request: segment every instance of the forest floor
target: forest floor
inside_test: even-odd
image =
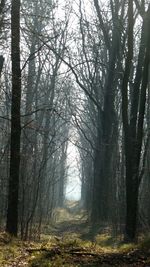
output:
[[[80,216],[69,215],[65,214],[66,222],[61,219],[52,227],[47,226],[43,231],[40,241],[28,241],[24,242],[18,239],[11,238],[4,232],[0,233],[0,267],[89,267],[108,267],[113,266],[124,267],[129,266],[134,267],[150,267],[150,238],[136,244],[123,244],[120,238],[113,238],[107,229],[98,235],[94,241],[89,241],[87,233],[89,231],[88,227],[83,218]]]

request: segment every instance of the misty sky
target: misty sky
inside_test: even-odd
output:
[[[68,155],[67,161],[68,169],[67,181],[66,192],[66,198],[72,200],[79,200],[81,195],[81,183],[80,178],[78,165],[78,161],[77,160],[79,156],[78,153],[77,149],[74,145],[69,142],[67,153]]]

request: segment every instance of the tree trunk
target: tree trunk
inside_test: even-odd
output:
[[[11,44],[12,66],[12,95],[11,118],[11,133],[10,156],[10,169],[9,182],[8,203],[7,218],[6,231],[15,236],[17,236],[18,228],[18,201],[19,181],[19,177],[20,155],[20,137],[21,133],[20,116],[21,92],[21,81],[20,58],[20,0],[12,0],[11,19]]]
[[[150,10],[150,5],[144,19],[143,23],[143,27],[145,27],[144,25],[146,22],[146,30],[145,39],[143,42],[143,30],[141,37],[141,46],[139,52],[139,58],[137,66],[137,74],[135,78],[134,85],[134,89],[132,97],[130,119],[129,121],[128,107],[129,109],[128,94],[128,83],[129,83],[131,67],[133,55],[133,1],[129,0],[128,9],[128,50],[122,87],[122,113],[124,134],[125,138],[126,178],[126,219],[125,236],[125,240],[130,241],[134,241],[136,237],[137,224],[138,202],[139,189],[140,179],[140,165],[142,148],[143,136],[143,126],[145,113],[146,97],[146,91],[148,83],[148,73],[150,58],[149,45],[150,47],[150,36],[149,32],[150,22],[149,16]],[[141,53],[143,53],[143,46],[144,48],[144,63],[141,57]],[[137,77],[141,79],[138,82]]]

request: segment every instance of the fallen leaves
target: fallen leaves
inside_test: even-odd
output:
[[[66,264],[74,264],[73,266],[77,266],[76,263],[80,266],[87,266],[87,264],[90,266],[131,266],[142,267],[147,265],[145,264],[149,264],[150,260],[150,254],[147,252],[137,249],[126,252],[106,252],[108,253],[94,251],[94,248],[92,252],[90,248],[81,247],[77,246],[71,247],[70,248],[64,244],[64,246],[58,246],[51,248],[46,248],[28,249],[29,253],[33,253],[37,252],[41,254],[38,260],[38,264],[41,260],[40,266],[42,267],[42,262],[51,262],[52,264],[51,266],[63,266],[71,266]],[[30,262],[31,266],[37,266],[33,264],[37,261],[36,257]],[[59,264],[57,265],[56,262],[57,264],[59,260]],[[65,261],[65,265],[64,264],[64,259]]]
[[[130,244],[130,246],[123,245],[122,247],[113,246],[111,247],[109,243],[108,248],[99,243],[96,243],[85,240],[82,240],[77,236],[67,233],[65,236],[65,234],[61,237],[55,235],[52,239],[49,235],[46,241],[40,242],[23,242],[18,239],[10,240],[8,235],[0,234],[0,266],[5,267],[81,267],[85,267],[89,266],[94,267],[107,267],[112,266],[125,267],[129,266],[134,267],[150,267],[150,249],[145,249],[139,246]],[[6,237],[7,243],[5,240]],[[103,241],[104,243],[104,236]]]

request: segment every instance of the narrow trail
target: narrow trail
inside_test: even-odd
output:
[[[89,233],[90,227],[87,223],[86,218],[82,213],[74,212],[73,208],[66,210],[69,214],[69,220],[64,218],[68,216],[64,216],[63,220],[58,221],[54,226],[53,230],[50,234],[54,237],[55,243],[51,251],[49,248],[44,251],[43,252],[44,257],[48,258],[57,264],[51,265],[52,266],[59,266],[55,261],[58,257],[62,259],[61,266],[72,267],[108,267],[113,266],[124,267],[128,266],[135,267],[150,267],[150,246],[145,248],[138,247],[137,245],[130,244],[120,245],[113,242],[116,242],[108,232],[108,229],[100,228],[100,233],[96,238],[94,242]]]
[[[95,243],[86,237],[88,237],[89,227],[86,222],[86,218],[70,214],[70,217],[65,220],[61,219],[51,225],[49,229],[46,228],[41,235],[41,240],[37,241],[23,242],[19,240],[15,240],[6,242],[6,237],[0,240],[0,267],[108,267],[112,266],[125,267],[129,266],[132,267],[150,267],[150,241],[146,248],[143,248],[137,245],[130,244],[126,245],[119,245],[119,243],[114,245],[114,241],[110,234],[106,231],[97,235]]]
[[[80,220],[76,220],[62,221],[56,224],[54,230],[52,234],[55,240],[55,244],[51,248],[47,247],[41,251],[41,249],[37,250],[39,252],[41,252],[43,256],[43,259],[47,258],[47,261],[52,262],[52,266],[59,266],[57,263],[58,258],[61,259],[61,266],[70,267],[108,267],[113,266],[124,267],[128,266],[133,267],[150,267],[150,249],[142,249],[136,246],[131,246],[123,248],[113,246],[113,242],[110,236],[106,234],[101,236],[104,238],[96,241],[98,242],[93,242],[81,237],[85,237],[89,230],[89,227],[85,221]],[[31,254],[37,252],[31,249],[30,252]],[[41,265],[31,265],[32,267],[37,266],[43,266]],[[112,242],[110,245],[110,241]]]

